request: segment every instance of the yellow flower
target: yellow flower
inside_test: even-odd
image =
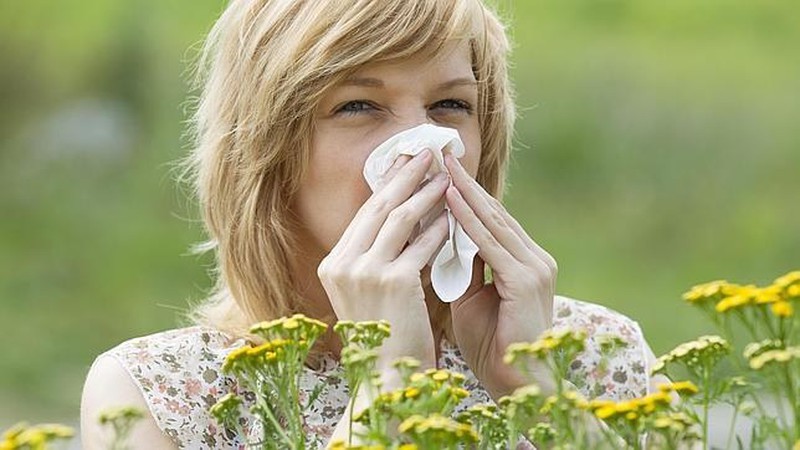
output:
[[[672,424],[672,419],[668,417],[658,417],[653,423],[655,428],[659,428],[660,429],[665,428],[669,428]]]
[[[724,296],[742,295],[747,296],[753,296],[758,289],[755,285],[751,284],[747,285],[732,284],[728,284],[722,287],[721,292]]]
[[[398,427],[399,433],[406,433],[418,435],[431,435],[435,436],[439,439],[450,441],[466,440],[468,442],[476,443],[478,440],[477,432],[473,429],[471,425],[460,423],[450,418],[437,414],[432,414],[431,416],[425,417],[418,415],[413,415],[402,422]]]
[[[676,392],[680,394],[683,393],[691,395],[695,394],[699,391],[696,385],[690,381],[686,380],[688,381],[683,381],[671,383],[662,383],[657,386],[661,392],[668,392],[672,391]]]
[[[247,351],[244,353],[249,357],[258,357],[263,355],[274,348],[271,342],[268,342],[254,347],[247,348]]]
[[[677,412],[670,413],[658,416],[653,422],[654,428],[663,429],[670,428],[678,432],[682,431],[693,424],[693,421],[685,413]]]
[[[461,399],[465,398],[469,396],[469,392],[465,389],[458,387],[453,387],[455,388],[451,388],[450,392],[454,399]]]
[[[785,301],[779,301],[771,305],[771,309],[774,315],[778,317],[789,317],[793,315],[793,307],[789,302]]]
[[[715,296],[721,292],[723,287],[728,285],[727,281],[723,280],[716,280],[714,281],[694,286],[687,292],[682,295],[683,299],[691,303],[698,303]]]
[[[16,424],[7,430],[3,434],[3,440],[13,440],[20,434],[29,426],[27,422],[21,422]]]
[[[594,413],[596,417],[602,420],[607,419],[616,414],[616,408],[612,405],[608,405],[597,409]]]
[[[794,359],[800,359],[800,346],[796,346],[794,347],[789,347],[782,349],[768,350],[750,359],[749,362],[750,367],[755,370],[759,370],[767,364],[778,363],[784,363]]]
[[[74,437],[74,429],[58,424],[43,424],[31,426],[23,422],[14,426],[3,433],[3,439],[0,443],[0,450],[6,450],[29,449],[33,450],[46,448],[46,444],[56,439],[64,439]]]
[[[249,330],[250,333],[261,337],[268,340],[283,336],[284,337],[289,337],[293,340],[298,340],[313,341],[323,333],[327,329],[328,325],[318,320],[309,318],[302,314],[295,314],[290,317],[283,317],[268,321],[264,321],[253,325]]]
[[[778,278],[774,282],[774,284],[783,288],[786,288],[796,283],[800,282],[800,271],[792,271]]]
[[[754,300],[756,304],[773,304],[782,300],[781,296],[782,288],[775,285],[770,286],[758,289],[754,293]]]
[[[671,398],[667,392],[657,392],[652,394],[651,394],[644,397],[632,400],[632,401],[637,403],[641,407],[641,411],[647,414],[654,412],[660,406],[665,406],[669,404],[671,400]]]
[[[414,358],[410,357],[402,357],[397,359],[392,363],[393,367],[400,369],[407,369],[409,370],[418,368],[420,365],[420,361]]]
[[[796,284],[791,286],[787,289],[787,293],[789,297],[800,297],[800,284]]]
[[[564,329],[554,330],[550,329],[541,334],[535,342],[531,343],[513,343],[508,346],[503,360],[507,364],[513,364],[520,356],[533,356],[540,359],[545,358],[552,353],[558,350],[567,349],[574,351],[582,351],[586,337],[586,332],[582,330],[574,330]]]
[[[784,343],[779,340],[766,339],[759,342],[753,342],[746,345],[743,352],[744,357],[749,360],[769,350],[781,349],[784,348]]]
[[[699,392],[698,388],[695,384],[690,381],[686,380],[686,381],[677,382],[672,385],[672,389],[679,394],[682,393],[693,395]]]
[[[466,378],[463,374],[456,372],[450,372],[450,378],[458,384],[459,384],[463,383],[466,379]]]
[[[444,381],[448,379],[449,375],[447,371],[443,370],[438,370],[432,375],[432,379],[436,381]]]
[[[505,396],[506,400],[510,403],[523,404],[528,403],[541,396],[541,389],[535,384],[529,384],[516,389],[511,395]]]
[[[237,409],[242,403],[241,399],[232,393],[228,393],[221,398],[209,409],[209,413],[218,420],[223,419],[226,417],[235,415]]]
[[[404,394],[405,398],[410,398],[412,399],[418,397],[420,393],[419,389],[415,387],[410,387],[405,389]]]
[[[725,298],[716,304],[715,309],[717,312],[722,313],[735,308],[749,304],[751,300],[751,296],[744,294],[737,294]]]
[[[719,336],[713,335],[702,336],[693,341],[682,343],[666,354],[659,357],[654,365],[651,369],[651,374],[662,372],[668,363],[683,363],[691,367],[693,367],[705,362],[711,365],[715,364],[730,351],[730,346],[728,342]]]
[[[128,406],[124,407],[110,408],[102,411],[98,418],[100,424],[104,424],[119,420],[131,420],[143,418],[144,416],[143,412],[137,408]]]
[[[236,363],[242,360],[246,356],[248,352],[252,347],[248,346],[244,346],[235,349],[228,354],[223,365],[222,370],[226,372],[233,368]]]
[[[290,330],[298,328],[300,326],[300,322],[295,318],[290,318],[283,322],[283,328],[287,330]]]

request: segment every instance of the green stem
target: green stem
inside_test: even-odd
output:
[[[260,407],[260,409],[264,412],[278,434],[281,438],[286,444],[290,448],[295,448],[294,444],[286,433],[285,433],[280,424],[273,414],[271,410],[264,400],[263,395],[257,395],[256,398],[257,402]],[[265,435],[264,439],[266,442],[267,438]]]
[[[610,448],[616,448],[619,446],[619,442],[615,438],[619,437],[613,430],[600,419],[594,419],[599,422],[599,426],[601,430],[602,435],[608,443]]]
[[[763,322],[767,324],[768,331],[770,335],[770,338],[775,339],[781,339],[778,333],[775,329],[773,325],[773,321],[771,316],[767,309],[767,305],[759,306],[758,310],[761,315],[763,319]]]
[[[359,379],[359,381],[354,382],[353,389],[351,392],[349,414],[348,421],[349,419],[348,430],[349,428],[348,437],[348,446],[352,446],[353,430],[353,418],[355,405],[357,394],[361,384]]]
[[[703,437],[703,449],[708,450],[708,420],[709,406],[710,384],[709,380],[710,376],[710,372],[707,363],[703,368],[703,383],[704,387],[703,392],[703,431],[702,429]]]
[[[786,364],[783,368],[783,373],[790,404],[793,415],[794,429],[793,438],[796,440],[800,431],[800,415],[798,415],[798,405],[795,387],[790,370],[792,364]]]
[[[515,424],[514,425],[513,420],[508,420],[508,424],[509,424],[508,428],[509,446],[510,449],[515,449],[517,446],[517,435],[518,435]]]
[[[734,434],[735,427],[738,415],[739,407],[741,403],[741,399],[735,403],[734,405],[734,411],[730,425],[725,447],[726,449],[731,447],[732,441]]]
[[[758,341],[759,337],[757,333],[743,311],[740,309],[735,309],[736,313],[739,318],[741,323],[743,324],[753,340]]]

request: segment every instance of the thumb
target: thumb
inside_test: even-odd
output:
[[[471,282],[465,293],[450,305],[456,308],[469,299],[475,296],[485,285],[485,278],[484,274],[485,268],[485,262],[477,255],[475,255],[473,262]]]

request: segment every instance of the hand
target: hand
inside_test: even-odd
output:
[[[444,160],[454,183],[446,190],[446,201],[456,219],[479,248],[473,268],[473,280],[467,292],[451,305],[454,333],[460,349],[467,363],[492,396],[496,399],[525,384],[536,381],[546,390],[551,382],[542,367],[533,369],[535,375],[541,374],[540,379],[529,380],[502,361],[507,345],[516,342],[532,342],[544,331],[552,327],[553,305],[557,272],[557,262],[530,238],[521,226],[505,209],[501,203],[486,192],[481,185],[468,174],[457,159],[448,154]],[[484,261],[492,268],[493,282],[484,284]]]
[[[391,363],[398,357],[409,356],[419,359],[424,366],[435,367],[435,348],[421,278],[421,271],[447,237],[448,227],[447,216],[443,214],[406,246],[414,226],[438,203],[443,203],[444,192],[449,184],[448,176],[443,173],[417,190],[432,162],[432,152],[425,150],[412,159],[405,155],[401,156],[383,178],[381,184],[359,210],[333,249],[320,263],[317,273],[338,319],[358,321],[386,319],[391,323],[391,335],[379,350],[378,370],[389,370]]]

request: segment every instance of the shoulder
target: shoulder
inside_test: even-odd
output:
[[[236,389],[235,382],[219,373],[222,363],[229,352],[245,343],[243,339],[234,339],[217,330],[198,326],[165,331],[127,340],[112,348],[98,357],[88,375],[85,389],[86,397],[90,397],[99,385],[103,386],[123,378],[129,389],[125,401],[138,400],[137,405],[148,412],[156,429],[180,448],[216,448],[226,440],[208,413],[208,409],[224,394]]]
[[[576,329],[583,329],[591,339],[608,334],[619,337],[631,344],[638,344],[642,337],[641,330],[637,322],[631,318],[611,308],[595,303],[563,296],[556,295],[554,305],[554,328],[565,327]]]
[[[166,449],[176,448],[174,443],[159,429],[153,417],[149,412],[145,399],[128,373],[119,362],[111,356],[103,354],[98,357],[91,366],[84,385],[81,402],[81,433],[82,447],[88,450],[108,448],[113,438],[110,431],[102,427],[98,421],[101,413],[112,408],[125,407],[133,407],[145,412],[145,418],[134,427],[129,438],[129,448],[162,448]]]
[[[594,303],[562,296],[556,296],[554,308],[554,328],[567,328],[585,331],[587,338],[584,351],[570,364],[570,379],[586,396],[619,400],[642,396],[650,390],[649,368],[652,362],[652,354],[639,325],[635,320],[613,309]]]

